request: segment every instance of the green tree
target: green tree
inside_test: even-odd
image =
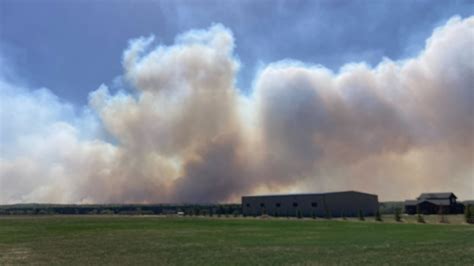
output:
[[[474,223],[473,211],[471,210],[472,206],[470,205],[466,205],[464,211],[465,222],[468,223]]]
[[[329,221],[332,217],[332,213],[327,206],[325,209],[325,215],[326,219],[329,219]]]
[[[380,215],[380,211],[378,208],[375,213],[375,220],[381,222],[382,220],[381,213]]]
[[[394,217],[396,222],[401,222],[401,209],[399,208],[395,208]]]
[[[220,205],[219,204],[217,212],[219,218],[220,217],[221,217],[222,214],[224,214],[224,209],[222,205]]]
[[[297,213],[297,218],[300,219],[302,218],[302,213],[298,208]]]
[[[425,223],[424,217],[421,215],[419,206],[418,205],[416,210],[417,216],[417,222],[420,223]]]
[[[360,209],[359,208],[358,216],[360,221],[364,221],[365,220],[363,211]]]
[[[441,223],[448,223],[448,220],[445,214],[444,209],[442,206],[440,206],[438,211],[439,221]]]

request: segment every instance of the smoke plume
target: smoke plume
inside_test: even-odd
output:
[[[373,68],[363,63],[348,63],[335,73],[323,66],[288,60],[272,63],[263,67],[256,75],[251,92],[247,95],[235,86],[240,65],[234,51],[234,38],[230,30],[221,25],[215,25],[205,30],[193,30],[179,35],[172,46],[156,45],[153,37],[132,39],[123,54],[124,78],[134,89],[114,92],[105,84],[89,94],[89,105],[79,108],[65,102],[46,89],[32,90],[0,78],[0,149],[0,203],[31,202],[91,203],[128,202],[222,202],[238,200],[241,195],[268,192],[314,192],[353,189],[379,194],[381,199],[405,199],[426,191],[452,191],[464,198],[474,197],[474,49],[474,17],[463,19],[455,17],[435,30],[422,51],[415,57],[397,61],[385,59]]]

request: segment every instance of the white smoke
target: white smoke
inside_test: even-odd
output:
[[[355,189],[379,194],[382,199],[401,199],[414,196],[424,191],[452,191],[462,198],[474,197],[474,112],[473,108],[474,60],[474,17],[463,19],[455,16],[445,25],[435,30],[418,56],[400,61],[385,60],[373,68],[361,63],[349,63],[336,73],[322,66],[293,61],[283,61],[269,64],[257,74],[251,95],[243,95],[234,83],[240,64],[233,53],[234,41],[231,31],[218,24],[206,30],[194,30],[178,36],[172,46],[154,46],[154,37],[133,39],[123,56],[124,77],[137,90],[112,94],[105,84],[90,94],[89,105],[79,110],[59,99],[46,89],[28,90],[3,80],[0,84],[0,150],[0,202],[211,202],[236,200],[240,195],[259,192],[320,191]]]

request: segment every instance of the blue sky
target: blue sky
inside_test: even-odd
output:
[[[24,202],[77,203],[238,202],[242,195],[357,190],[379,195],[379,200],[402,200],[415,197],[423,192],[453,191],[461,200],[474,198],[473,163],[474,140],[472,122],[474,115],[474,1],[261,1],[205,0],[179,1],[0,0],[0,204]]]
[[[336,70],[345,63],[364,61],[371,65],[379,63],[384,56],[395,60],[416,55],[421,49],[435,27],[443,24],[452,16],[457,14],[464,17],[474,14],[473,1],[251,1],[55,1],[48,0],[33,1],[0,0],[0,52],[14,67],[17,74],[33,88],[47,87],[62,99],[81,105],[87,103],[87,94],[103,83],[111,85],[113,79],[123,73],[121,62],[122,54],[130,39],[154,34],[158,43],[170,45],[178,33],[195,28],[207,28],[213,23],[221,23],[233,31],[236,42],[235,53],[241,61],[241,68],[237,77],[238,87],[249,92],[256,71],[260,65],[288,58],[321,65]]]

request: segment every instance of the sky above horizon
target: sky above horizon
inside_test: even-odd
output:
[[[123,50],[127,47],[129,40],[137,37],[155,35],[157,44],[171,45],[177,34],[193,29],[207,28],[215,23],[220,23],[231,29],[235,37],[235,53],[242,65],[237,74],[237,85],[243,92],[250,92],[256,73],[263,65],[285,59],[290,59],[321,65],[336,71],[348,62],[364,62],[372,66],[379,64],[385,57],[394,60],[398,60],[414,56],[423,49],[424,43],[434,28],[443,24],[454,15],[465,17],[474,14],[474,5],[472,1],[259,1],[151,1],[66,1],[48,0],[34,1],[24,0],[20,1],[2,0],[0,4],[1,37],[0,42],[0,53],[32,88],[46,87],[60,97],[75,104],[87,104],[88,93],[103,83],[111,85],[122,75],[121,59]]]
[[[473,89],[474,1],[100,1],[0,0],[0,203],[35,202],[77,203],[146,202],[234,202],[243,194],[358,190],[378,194],[381,200],[400,200],[414,197],[423,192],[452,191],[461,198],[474,198],[474,122]]]

